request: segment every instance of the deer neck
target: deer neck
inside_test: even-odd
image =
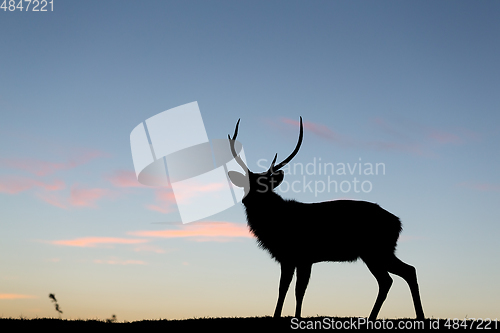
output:
[[[252,227],[262,223],[268,223],[275,219],[277,214],[282,210],[281,206],[285,203],[285,200],[279,195],[272,191],[264,193],[249,193],[242,201],[246,211],[247,219],[248,224]]]

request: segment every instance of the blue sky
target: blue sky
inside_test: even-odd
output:
[[[179,225],[180,218],[170,190],[140,187],[134,180],[129,135],[137,123],[168,109],[197,100],[209,138],[225,138],[241,117],[239,140],[243,143],[249,168],[259,172],[258,160],[268,165],[276,152],[283,159],[296,145],[299,115],[304,119],[304,142],[293,163],[364,163],[384,163],[386,174],[358,177],[373,184],[369,193],[289,191],[282,196],[308,202],[350,198],[376,202],[402,219],[404,229],[397,251],[399,258],[417,267],[425,314],[434,318],[495,317],[499,313],[498,225],[500,189],[499,165],[500,49],[500,5],[493,1],[397,2],[300,1],[248,2],[212,1],[80,1],[64,2],[55,0],[53,12],[0,12],[0,28],[3,33],[0,56],[0,233],[0,313],[4,316],[56,316],[47,294],[55,293],[66,318],[108,318],[115,313],[119,320],[269,315],[274,311],[280,268],[244,232],[244,213],[239,205],[195,225]],[[362,262],[351,264],[315,264],[302,315],[367,316],[377,295],[377,283]],[[391,318],[415,316],[405,281],[397,277],[379,316]],[[214,220],[234,228],[215,238],[205,233]],[[284,315],[293,315],[294,300],[291,288],[284,307]],[[326,175],[307,175],[309,181],[327,181]],[[305,179],[296,173],[285,178],[289,183]],[[335,175],[337,181],[353,181],[353,175]]]

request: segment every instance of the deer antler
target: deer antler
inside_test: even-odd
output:
[[[277,156],[277,153],[271,165],[269,170],[272,174],[273,173],[277,171],[283,167],[290,161],[293,159],[298,152],[300,148],[302,142],[303,136],[303,130],[302,117],[300,117],[300,130],[298,142],[295,149],[287,158],[277,165],[274,164],[276,160]]]
[[[236,152],[235,147],[235,140],[237,136],[238,132],[238,128],[240,120],[239,118],[234,132],[232,139],[228,133],[228,137],[230,144],[230,146],[232,154],[236,161],[243,169],[246,174],[248,168],[240,157]]]

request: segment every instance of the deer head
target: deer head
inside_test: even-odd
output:
[[[276,165],[277,153],[275,156],[268,170],[261,173],[255,173],[251,172],[236,152],[235,147],[235,140],[238,133],[239,119],[238,121],[232,139],[228,134],[228,137],[232,154],[238,164],[242,167],[246,174],[235,171],[229,171],[228,174],[232,183],[236,186],[244,188],[245,192],[245,196],[252,193],[257,193],[261,194],[266,193],[270,193],[281,184],[284,178],[284,172],[280,169],[284,167],[287,163],[291,161],[298,152],[302,143],[303,135],[303,130],[302,119],[300,116],[300,132],[298,142],[293,152],[284,160],[280,163]]]

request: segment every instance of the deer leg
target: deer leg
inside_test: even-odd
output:
[[[312,266],[312,264],[297,265],[297,277],[295,293],[296,297],[296,306],[295,317],[300,318],[301,316],[301,312],[302,304],[305,293],[310,277]]]
[[[383,303],[385,300],[393,281],[388,272],[383,266],[376,262],[365,262],[371,272],[375,277],[378,283],[379,287],[379,291],[373,308],[368,319],[371,321],[375,321]]]
[[[274,315],[275,318],[280,318],[282,310],[286,294],[294,274],[295,266],[289,264],[281,263],[281,273],[279,289],[279,294],[277,303]]]
[[[390,263],[388,268],[389,272],[397,275],[403,278],[409,285],[413,301],[417,319],[421,320],[425,319],[420,297],[416,271],[414,267],[403,262],[401,260],[394,256],[393,260]]]

